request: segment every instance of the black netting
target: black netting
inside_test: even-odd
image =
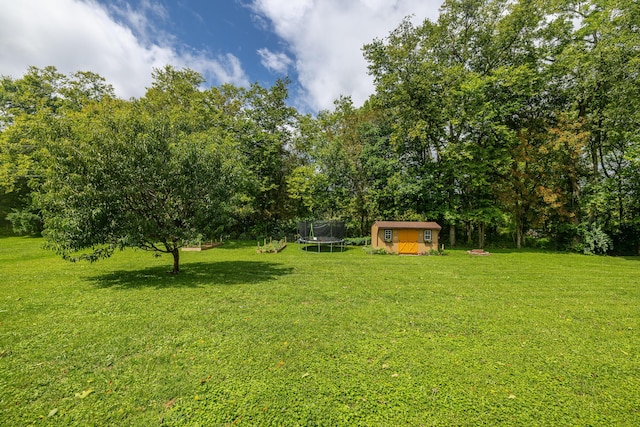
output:
[[[310,222],[299,222],[298,225],[298,234],[300,238],[305,239],[306,239],[310,236],[311,224]]]
[[[345,233],[345,229],[344,222],[332,220],[333,221],[324,221],[302,222],[298,223],[298,233],[303,240],[343,240]]]

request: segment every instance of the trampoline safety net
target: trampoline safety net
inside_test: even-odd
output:
[[[332,220],[329,221],[298,222],[298,243],[307,244],[317,244],[319,249],[320,244],[327,244],[331,246],[332,251],[334,243],[338,245],[343,249],[344,247],[344,241],[345,229],[344,222]]]
[[[302,240],[330,240],[339,241],[344,239],[345,229],[344,222],[340,221],[315,221],[311,222],[298,222],[298,234]]]

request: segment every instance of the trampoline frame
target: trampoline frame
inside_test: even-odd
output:
[[[298,245],[298,250],[301,250],[301,245],[310,245],[317,246],[317,253],[321,253],[321,245],[329,245],[330,249],[330,252],[333,252],[333,246],[339,247],[341,252],[345,250],[345,239],[338,239],[340,240],[333,239],[321,238],[305,239],[301,237],[297,238]]]

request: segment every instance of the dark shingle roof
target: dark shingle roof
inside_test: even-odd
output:
[[[422,229],[441,230],[441,226],[435,222],[408,221],[376,221],[375,223],[379,228],[396,229]]]

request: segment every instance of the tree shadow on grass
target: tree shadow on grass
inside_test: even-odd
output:
[[[279,264],[261,261],[223,261],[208,263],[186,263],[181,266],[181,272],[176,275],[168,274],[166,265],[139,270],[122,270],[96,276],[89,278],[97,287],[104,288],[129,289],[146,288],[174,288],[178,287],[195,288],[199,287],[250,284],[254,284],[271,281],[293,272],[293,268],[285,267]]]

